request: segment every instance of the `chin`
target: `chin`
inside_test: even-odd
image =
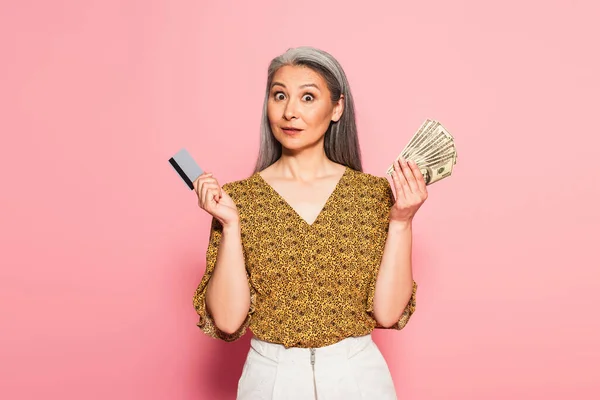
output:
[[[278,133],[273,135],[278,142],[283,143],[299,143],[304,141],[304,139],[301,135],[294,137],[295,136],[290,136],[284,133]]]

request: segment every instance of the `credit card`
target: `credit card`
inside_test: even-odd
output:
[[[184,147],[168,160],[171,165],[190,189],[193,190],[194,188],[193,183],[203,172],[203,171],[186,149]]]

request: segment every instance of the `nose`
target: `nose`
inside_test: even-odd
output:
[[[290,98],[286,104],[284,111],[284,117],[286,120],[290,120],[294,118],[297,118],[297,111],[296,109],[297,105],[296,101],[292,98]]]

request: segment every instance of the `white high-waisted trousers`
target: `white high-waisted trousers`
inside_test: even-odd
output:
[[[238,383],[237,400],[360,400],[397,400],[396,394],[392,378],[387,364],[379,349],[369,334],[361,337],[350,337],[331,345],[314,349],[292,347],[287,349],[283,345],[266,342],[252,336],[251,345]]]

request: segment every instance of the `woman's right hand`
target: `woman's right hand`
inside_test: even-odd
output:
[[[220,186],[215,178],[209,173],[205,172],[194,181],[194,189],[198,197],[198,202],[199,206],[221,222],[222,226],[233,225],[239,223],[239,215],[237,207],[235,203],[231,198]]]

